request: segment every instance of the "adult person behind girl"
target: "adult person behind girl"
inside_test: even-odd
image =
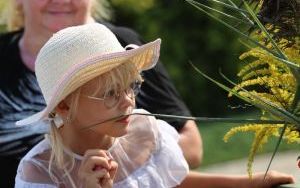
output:
[[[121,45],[113,33],[104,25],[95,23],[71,27],[62,30],[53,35],[41,49],[36,60],[36,72],[37,80],[47,104],[43,110],[27,118],[17,122],[17,126],[28,125],[40,121],[46,121],[51,128],[49,136],[38,144],[21,160],[16,178],[16,188],[31,187],[31,188],[54,187],[82,188],[119,187],[163,188],[168,187],[225,187],[266,188],[281,183],[293,182],[293,178],[287,175],[274,172],[267,177],[267,181],[262,181],[264,174],[255,175],[251,181],[247,176],[227,176],[205,175],[197,173],[188,174],[188,166],[177,143],[178,135],[176,131],[164,121],[148,116],[148,112],[142,109],[135,109],[135,96],[139,90],[142,79],[140,72],[154,67],[158,60],[160,47],[160,38],[154,41],[127,51]]]
[[[43,109],[45,105],[40,89],[37,84],[34,72],[34,63],[38,52],[47,40],[52,36],[54,32],[69,26],[85,24],[97,20],[102,20],[107,17],[104,0],[23,0],[10,0],[6,2],[11,8],[6,7],[2,10],[8,10],[6,22],[9,29],[15,31],[3,34],[0,38],[0,58],[2,63],[0,73],[0,166],[6,170],[0,172],[0,178],[6,177],[4,181],[0,179],[0,187],[12,187],[13,180],[19,160],[32,146],[41,140],[45,131],[41,124],[34,126],[25,128],[15,127],[14,122]],[[178,95],[167,74],[162,64],[159,62],[156,68],[144,72],[144,83],[140,94],[137,99],[137,106],[148,110],[153,113],[158,113],[184,115],[190,115],[190,113],[185,105]],[[194,121],[188,121],[170,120],[170,124],[176,128],[180,134],[179,144],[181,145],[190,167],[194,167],[198,166],[202,155],[202,144],[200,135]],[[129,43],[141,45],[139,37],[133,30],[126,28],[106,24],[116,35],[124,47]]]

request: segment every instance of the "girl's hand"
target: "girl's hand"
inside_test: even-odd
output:
[[[111,159],[104,150],[87,150],[85,153],[84,158],[79,168],[78,174],[79,176],[83,181],[86,188],[111,188],[113,184],[113,180],[116,173],[117,167],[118,166],[116,162]]]
[[[263,172],[254,174],[252,178],[253,179],[249,179],[249,185],[245,187],[251,188],[255,187],[256,188],[270,188],[277,185],[294,183],[295,181],[293,176],[291,175],[290,175],[276,171],[269,171],[266,176],[264,180],[264,177],[265,173]]]

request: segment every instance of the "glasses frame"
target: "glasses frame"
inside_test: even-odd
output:
[[[102,98],[100,97],[91,96],[87,95],[81,95],[83,96],[90,99],[101,101],[103,102],[106,108],[110,109],[116,106],[120,101],[121,96],[123,96],[123,92],[124,93],[133,100],[139,93],[141,89],[142,82],[137,80],[133,82],[129,85],[129,87],[121,91],[116,92],[112,92],[115,94],[111,95],[107,95],[107,92]],[[106,101],[110,100],[108,99],[113,100],[115,101],[110,104],[109,105]]]

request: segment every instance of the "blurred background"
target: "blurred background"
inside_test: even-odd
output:
[[[259,118],[260,111],[233,97],[228,99],[226,92],[197,73],[188,62],[191,62],[208,75],[228,85],[218,72],[220,71],[232,80],[237,81],[237,72],[241,66],[241,62],[237,59],[245,49],[239,41],[239,36],[227,28],[202,13],[183,0],[109,0],[113,11],[112,23],[133,28],[140,34],[145,41],[149,41],[158,38],[162,38],[161,60],[168,70],[169,74],[181,96],[188,106],[194,116],[217,117]],[[204,157],[203,166],[207,166],[211,164],[244,157],[247,157],[250,148],[253,135],[248,133],[235,135],[229,143],[224,143],[222,139],[225,134],[231,127],[236,126],[232,124],[210,123],[199,123],[198,126],[203,138],[204,146]],[[264,152],[271,152],[275,147],[276,139],[268,144]],[[297,149],[296,145],[281,144],[280,150]]]
[[[231,99],[227,98],[227,94],[202,77],[193,69],[189,63],[191,61],[210,76],[217,78],[219,69],[233,79],[239,65],[238,58],[241,48],[236,35],[216,22],[212,20],[184,1],[182,0],[145,0],[141,1],[127,0],[111,0],[111,5],[113,6],[114,14],[113,22],[119,25],[129,26],[136,29],[140,33],[144,40],[149,41],[159,37],[162,41],[161,59],[163,63],[167,68],[170,75],[181,95],[195,116],[222,116],[235,112],[239,113],[240,110],[232,110],[226,106],[236,104]]]

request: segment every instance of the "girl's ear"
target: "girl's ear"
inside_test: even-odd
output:
[[[67,104],[65,100],[62,100],[56,107],[56,112],[62,117],[66,116],[65,117],[69,114],[69,112],[70,108],[68,104]]]

